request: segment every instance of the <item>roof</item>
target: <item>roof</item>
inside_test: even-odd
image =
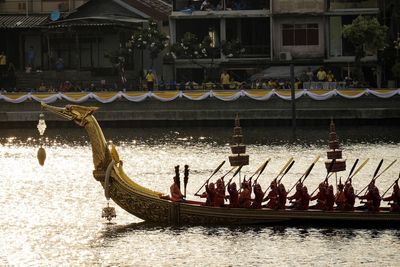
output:
[[[162,0],[113,0],[116,2],[123,2],[131,6],[132,7],[137,9],[157,20],[167,20],[172,11],[172,5],[171,5],[166,2]]]
[[[48,15],[27,15],[29,16],[23,15],[1,15],[0,18],[0,28],[31,28],[36,27],[48,21]]]
[[[73,26],[83,27],[102,26],[112,26],[128,24],[142,23],[146,21],[146,20],[134,18],[124,17],[107,17],[96,16],[92,17],[85,17],[69,19],[66,19],[59,21],[52,22],[46,25],[50,28],[61,28]]]

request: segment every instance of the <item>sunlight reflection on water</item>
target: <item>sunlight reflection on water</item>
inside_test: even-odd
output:
[[[46,150],[48,159],[43,167],[39,166],[36,157],[38,146],[37,134],[33,131],[10,131],[0,136],[1,185],[0,190],[0,266],[174,266],[178,265],[199,266],[259,266],[263,265],[300,266],[306,265],[325,266],[337,265],[392,266],[399,262],[400,230],[348,229],[285,227],[172,227],[147,224],[117,207],[117,219],[110,225],[100,218],[101,210],[106,204],[104,193],[99,183],[94,180],[92,174],[93,165],[90,145],[82,129],[51,130],[47,132]],[[227,145],[232,129],[204,129],[200,130],[146,130],[106,129],[106,136],[112,136],[122,159],[126,173],[133,179],[146,186],[158,191],[167,192],[174,173],[174,165],[189,164],[191,171],[187,195],[192,195],[221,161],[226,160],[231,151]],[[297,161],[284,181],[290,187],[319,153],[325,159],[327,133],[324,131],[307,140],[300,138],[297,143],[290,144],[276,132],[269,130],[267,135],[260,129],[247,131],[248,135],[259,132],[255,138],[246,138],[247,150],[251,160],[250,166],[243,168],[243,174],[250,174],[268,158],[273,158],[259,181],[265,187],[291,155]],[[367,184],[382,156],[386,160],[383,167],[399,157],[399,140],[395,138],[376,141],[351,139],[351,134],[344,136],[343,153],[349,169],[356,158],[365,159],[370,157],[370,161],[354,180],[354,187],[359,190]],[[305,184],[313,189],[325,176],[326,171],[321,158]],[[398,175],[400,167],[398,163],[379,178],[378,185],[384,191]],[[270,143],[265,136],[275,136]],[[222,170],[227,171],[230,166],[224,166]],[[347,172],[341,175],[347,177]]]

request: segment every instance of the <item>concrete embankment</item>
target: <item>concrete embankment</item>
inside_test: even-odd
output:
[[[245,97],[232,101],[227,102],[212,98],[199,101],[195,101],[182,98],[168,102],[164,102],[154,99],[147,99],[141,102],[131,102],[124,99],[120,99],[108,104],[101,104],[93,99],[82,104],[101,107],[94,115],[102,125],[117,126],[164,126],[169,125],[173,126],[188,125],[232,125],[232,121],[238,112],[242,121],[248,125],[281,124],[291,125],[292,116],[292,107],[291,102],[275,96],[266,101],[260,101]],[[314,100],[308,97],[302,97],[296,100],[296,115],[298,124],[318,124],[331,118],[349,123],[370,124],[384,123],[393,124],[400,122],[400,96],[398,95],[388,98],[380,98],[372,95],[368,95],[353,99],[348,99],[338,96],[322,101]],[[32,100],[17,104],[8,103],[4,101],[0,101],[0,124],[2,128],[11,127],[31,126],[37,122],[41,110],[40,103]],[[46,121],[52,124],[63,125],[63,119],[57,117],[52,114],[46,114]],[[57,101],[51,105],[62,106],[70,103],[63,101]]]

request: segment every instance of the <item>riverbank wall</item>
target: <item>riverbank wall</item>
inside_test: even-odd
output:
[[[280,98],[274,95],[267,100],[257,100],[247,97],[242,97],[232,101],[224,101],[212,97],[197,101],[184,98],[178,98],[172,101],[163,101],[153,98],[148,98],[143,101],[135,102],[120,98],[110,103],[103,103],[90,99],[80,104],[100,107],[95,114],[98,121],[105,126],[120,126],[124,127],[147,126],[175,126],[194,125],[198,126],[209,125],[215,126],[230,125],[238,113],[243,124],[250,125],[292,125],[293,106],[290,100]],[[382,98],[372,95],[365,95],[354,99],[349,99],[339,96],[335,96],[325,100],[317,100],[306,97],[296,99],[295,104],[296,124],[300,125],[305,124],[317,125],[332,118],[350,124],[395,124],[400,122],[400,94],[387,98]],[[0,101],[0,128],[32,126],[37,121],[42,108],[37,100],[28,100],[21,103],[9,103],[5,101]],[[65,120],[52,114],[46,113],[46,121],[51,124],[66,125]],[[52,105],[61,107],[71,103],[65,100],[56,100]]]

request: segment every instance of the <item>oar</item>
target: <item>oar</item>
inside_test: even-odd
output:
[[[274,180],[278,180],[277,179],[288,167],[293,161],[293,157],[291,157],[283,167],[276,177],[275,176]]]
[[[392,163],[387,166],[383,171],[374,178],[374,181],[378,179],[376,178],[378,178],[384,173],[391,167],[393,166],[396,161],[397,163],[397,159],[395,159]]]
[[[320,156],[319,154],[316,158],[307,169],[298,180],[292,187],[288,192],[289,193],[291,192],[298,183],[303,182],[304,182],[306,178],[307,178],[317,161],[319,160]],[[302,181],[303,177],[305,179]]]
[[[392,184],[383,194],[381,198],[385,198],[384,197],[389,190],[397,183],[398,183],[398,182],[400,178],[400,172],[398,177]]]
[[[257,177],[254,181],[253,186],[255,186],[258,180],[258,179],[261,175],[265,169],[269,161],[269,159],[261,170]],[[241,190],[238,191],[241,192]],[[250,177],[250,179],[249,182],[251,179]]]
[[[286,169],[284,173],[283,173],[281,177],[277,182],[277,184],[279,184],[283,178],[288,172],[294,164],[295,163],[294,159]],[[265,195],[271,186],[270,184],[264,192]],[[276,178],[272,181],[276,181],[277,177]]]
[[[258,180],[258,179],[265,169],[269,162],[270,162],[271,158],[268,158],[270,159],[266,159],[268,160],[260,166],[257,170],[249,179],[250,180],[257,174],[258,174],[257,178],[254,181],[254,185]]]
[[[211,175],[198,190],[195,194],[196,196],[199,192],[209,181],[220,169],[225,163],[225,161],[223,161],[214,171]],[[234,169],[232,169],[226,174],[224,175],[226,175]]]
[[[346,180],[345,183],[347,183],[347,182],[351,176],[355,169],[355,168],[357,165],[359,161],[359,159],[357,158],[352,167]]]
[[[371,184],[374,180],[375,182],[375,177],[377,176],[378,172],[381,167],[383,163],[383,159],[382,158],[376,169],[374,173],[373,177],[369,183],[356,195],[359,196],[364,192],[364,190],[368,188],[369,184]]]
[[[235,172],[233,176],[232,176],[228,182],[227,184],[226,182],[225,189],[227,186],[240,171],[243,166],[242,164]],[[237,168],[237,166],[236,166],[232,168],[231,171],[230,170],[227,174],[231,172],[234,168]],[[227,175],[223,176],[224,177]]]
[[[367,158],[357,169],[347,180],[348,181],[354,177],[367,163],[369,160],[369,158]]]
[[[330,164],[328,168],[326,178],[325,176],[324,182],[328,182],[330,175],[329,175],[332,170],[334,165],[336,161],[336,159],[333,159]],[[317,188],[309,195],[312,196],[313,196],[316,191],[318,190],[319,186],[317,186]]]

